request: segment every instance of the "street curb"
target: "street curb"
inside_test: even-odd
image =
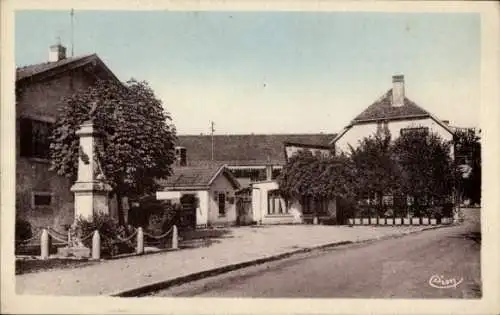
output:
[[[298,254],[310,252],[314,250],[350,244],[352,244],[352,241],[343,241],[339,242],[331,243],[318,246],[305,248],[280,254],[235,264],[228,265],[183,276],[172,279],[157,282],[130,289],[117,292],[109,295],[113,297],[136,297],[147,293],[161,290],[176,285],[178,285],[218,275],[243,268],[283,259]]]
[[[430,230],[452,226],[450,225],[441,225],[439,226],[434,226],[415,231],[394,235],[388,235],[383,237],[356,241],[344,241],[336,242],[310,247],[300,249],[280,254],[234,264],[228,265],[190,274],[167,280],[160,281],[129,289],[123,290],[110,294],[111,297],[137,297],[149,293],[165,289],[174,286],[206,278],[215,276],[232,271],[269,262],[283,259],[295,255],[338,246],[352,244],[360,244],[400,237],[428,230]]]

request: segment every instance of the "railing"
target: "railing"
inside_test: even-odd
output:
[[[350,218],[347,220],[349,225],[438,225],[449,224],[453,223],[453,219],[446,217],[440,218],[418,217],[358,217],[356,218]]]
[[[122,243],[130,243],[135,237],[135,252],[139,255],[144,253],[144,245],[153,245],[166,241],[169,235],[171,238],[171,249],[178,249],[178,230],[176,225],[173,225],[167,232],[157,236],[144,232],[142,227],[136,228],[132,234],[125,238],[119,236],[109,236],[101,233],[97,230],[82,237],[78,240],[82,242],[86,241],[92,237],[91,256],[92,259],[100,259],[102,250],[101,241],[101,237],[106,240],[108,244],[115,245]],[[36,232],[31,238],[24,240],[16,240],[16,246],[25,246],[38,239],[40,240],[40,259],[48,259],[50,246],[53,240],[58,241],[57,245],[65,245],[69,247],[72,245],[71,236],[69,232],[65,235],[49,227]],[[153,239],[155,241],[149,242],[145,241],[145,238]]]

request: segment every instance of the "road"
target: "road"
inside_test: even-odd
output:
[[[463,225],[430,230],[398,238],[364,244],[350,245],[294,256],[290,258],[234,271],[218,276],[208,278],[163,290],[152,294],[153,296],[204,297],[259,297],[286,298],[296,297],[309,298],[313,297],[322,298],[481,298],[480,256],[481,238],[477,209],[473,215],[468,214]]]

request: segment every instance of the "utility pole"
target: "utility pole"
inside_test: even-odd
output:
[[[72,8],[70,13],[71,21],[71,55],[73,58],[74,54],[74,36],[73,32],[74,28],[73,26],[74,18],[74,9]]]
[[[215,125],[213,121],[211,121],[211,159],[213,162],[214,158],[214,130],[215,132],[214,125]]]

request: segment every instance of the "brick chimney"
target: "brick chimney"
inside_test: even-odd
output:
[[[396,107],[403,106],[404,104],[405,95],[404,76],[402,75],[394,75],[392,78],[393,83],[392,96],[392,106]]]
[[[57,44],[53,45],[50,46],[49,53],[49,62],[56,62],[62,60],[66,58],[66,47],[62,46],[61,43],[58,42]]]

